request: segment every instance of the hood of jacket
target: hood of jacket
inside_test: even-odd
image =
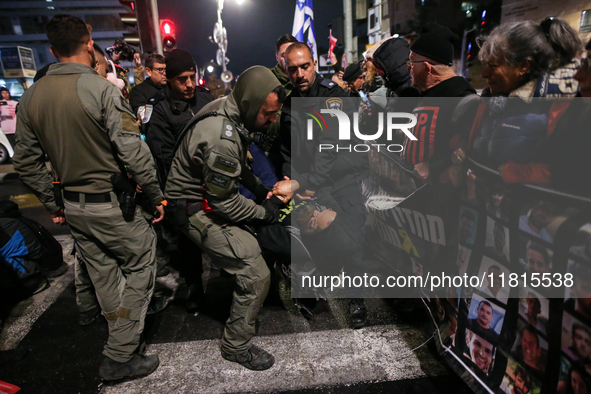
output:
[[[410,51],[408,42],[401,38],[392,38],[383,41],[373,53],[373,59],[384,72],[386,79],[386,87],[394,91],[404,86],[405,87],[410,85],[411,78],[406,65],[409,58]]]
[[[223,109],[228,117],[233,121],[239,124],[243,124],[250,132],[254,131],[254,127],[259,110],[266,100],[268,96],[276,87],[281,86],[280,82],[270,70],[262,66],[253,66],[242,73],[239,78],[231,94],[224,100]]]

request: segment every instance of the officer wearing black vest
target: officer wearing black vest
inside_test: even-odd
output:
[[[164,189],[174,154],[174,147],[181,132],[193,117],[208,103],[214,99],[207,89],[196,85],[196,65],[194,59],[188,51],[181,49],[175,49],[168,54],[165,60],[166,64],[167,85],[162,93],[158,93],[149,100],[147,107],[151,105],[153,109],[151,115],[146,111],[143,121],[146,139],[156,163],[159,182]],[[202,252],[190,241],[183,234],[179,234],[177,244],[180,259],[177,263],[181,274],[187,285],[189,294],[186,305],[187,311],[191,313],[196,312],[203,300],[203,288],[201,279],[202,269],[201,265],[194,263],[202,261],[198,257]],[[165,223],[162,230],[156,229],[161,234],[167,231],[173,235],[175,230],[169,229]],[[158,243],[160,252],[162,249],[162,237]]]
[[[175,49],[166,56],[166,67],[167,85],[162,94],[157,94],[147,103],[153,105],[153,111],[150,117],[143,120],[148,126],[144,128],[146,136],[146,141],[149,145],[156,162],[161,188],[165,187],[167,177],[174,154],[174,148],[178,136],[185,126],[202,107],[214,99],[207,89],[196,85],[196,67],[194,59],[188,51],[181,49]]]
[[[318,151],[319,142],[338,145],[338,128],[337,118],[326,115],[327,130],[314,132],[314,141],[307,141],[305,120],[292,111],[292,99],[299,97],[315,98],[316,104],[323,108],[348,112],[346,106],[351,105],[349,94],[331,80],[325,79],[316,72],[316,65],[309,47],[304,43],[294,43],[287,48],[285,55],[287,73],[294,87],[282,109],[281,124],[281,151],[284,161],[281,174],[292,179],[292,189],[305,198],[318,197],[321,203],[322,196],[329,196],[339,205],[335,208],[346,212],[352,219],[353,236],[362,243],[364,239],[364,228],[366,215],[361,187],[361,181],[368,176],[369,161],[366,154],[353,152]],[[352,298],[350,306],[350,316],[353,328],[360,328],[366,324],[368,314],[362,298]],[[354,275],[363,270],[363,255],[362,251],[355,260],[347,263],[344,267],[348,275]]]

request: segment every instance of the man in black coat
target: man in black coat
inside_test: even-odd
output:
[[[145,81],[134,86],[129,95],[129,100],[135,114],[138,114],[138,108],[146,105],[150,99],[163,90],[167,82],[165,58],[159,54],[151,54],[146,59],[145,66],[148,77]]]
[[[167,84],[163,91],[150,98],[147,104],[153,107],[152,115],[146,114],[144,118],[146,139],[156,163],[158,176],[162,189],[164,189],[170,168],[175,152],[174,148],[182,131],[192,118],[208,103],[214,100],[208,89],[196,85],[196,65],[192,56],[188,51],[181,49],[175,49],[166,56],[166,70]],[[201,262],[197,256],[201,254],[200,249],[183,234],[178,234],[179,267],[181,275],[184,279],[189,289],[189,295],[186,306],[188,312],[194,312],[198,310],[203,298],[203,289],[201,277],[202,271],[201,264],[195,264],[195,260]]]
[[[162,93],[151,98],[148,103],[153,105],[153,112],[148,121],[146,131],[146,140],[151,150],[156,162],[161,187],[164,189],[168,173],[174,154],[174,149],[178,136],[185,126],[201,109],[206,104],[213,101],[213,97],[206,88],[201,87],[196,85],[196,67],[194,59],[188,51],[181,49],[175,49],[169,53],[166,59],[166,68],[167,84]]]

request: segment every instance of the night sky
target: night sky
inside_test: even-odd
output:
[[[292,31],[296,0],[244,0],[243,4],[238,5],[235,0],[225,0],[222,19],[228,35],[228,68],[236,75],[253,65],[260,65],[271,67],[276,65],[274,47],[277,38]],[[217,44],[211,43],[208,38],[213,32],[213,28],[217,18],[217,0],[160,0],[159,5],[160,19],[171,19],[176,25],[177,47],[185,49],[192,53],[199,67],[203,68],[206,63],[215,58]],[[343,0],[315,0],[313,4],[316,40],[319,47],[328,48],[329,24],[334,16],[343,15]]]

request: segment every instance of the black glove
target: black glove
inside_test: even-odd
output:
[[[266,212],[264,218],[257,222],[257,224],[265,225],[266,224],[274,224],[278,222],[279,218],[279,208],[282,203],[280,199],[276,196],[272,196],[271,198],[266,200],[261,204]]]

